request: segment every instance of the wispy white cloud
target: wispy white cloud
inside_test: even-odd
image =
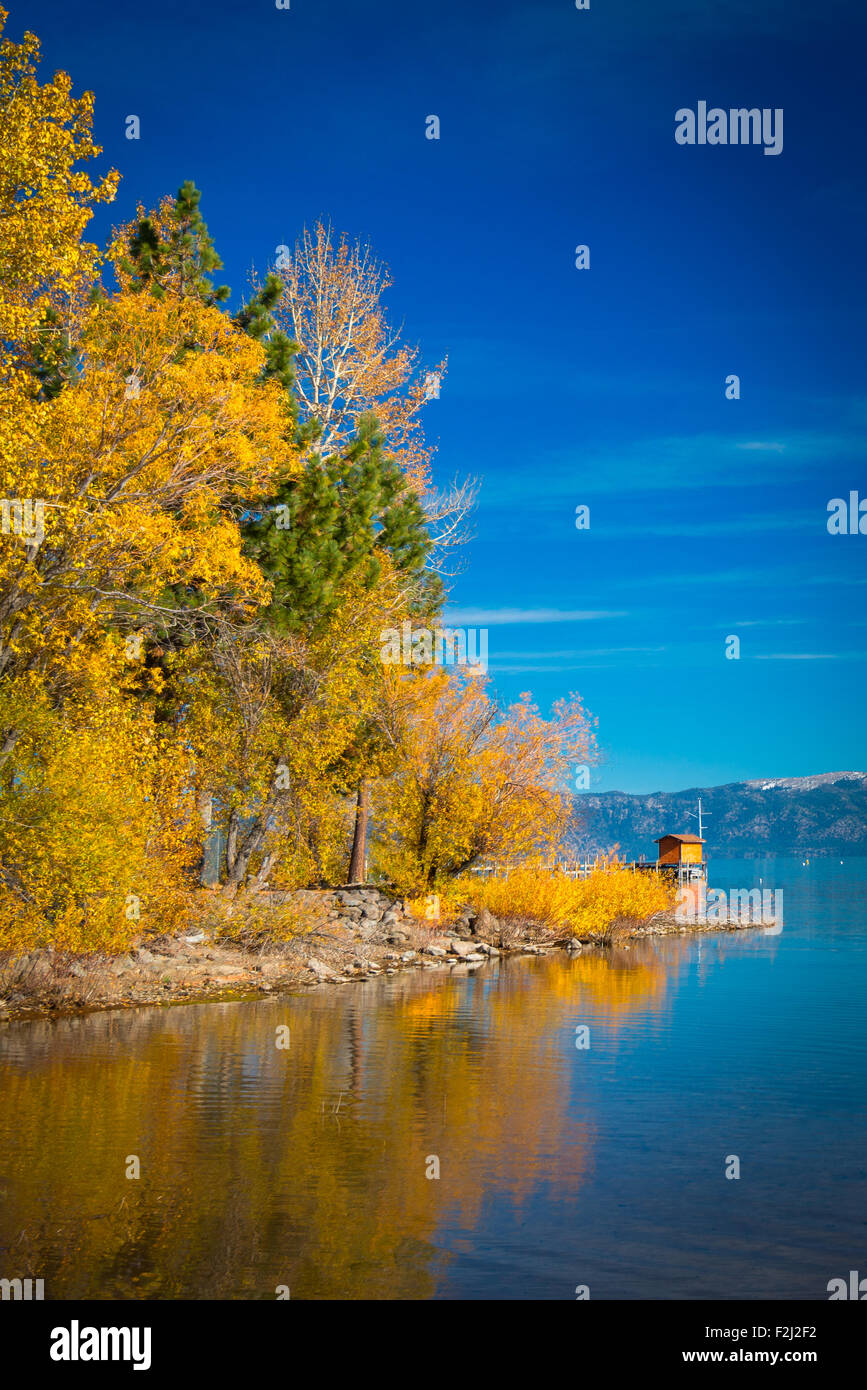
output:
[[[629,590],[665,587],[676,587],[692,588],[699,585],[709,585],[720,588],[726,586],[746,586],[754,590],[771,587],[784,587],[789,590],[813,586],[858,586],[867,584],[867,578],[843,572],[821,575],[793,566],[769,565],[761,568],[747,566],[725,570],[690,571],[679,573],[643,574],[638,580],[630,576],[606,580],[606,590]]]
[[[863,660],[867,656],[867,652],[842,652],[838,653],[777,653],[757,654],[751,659],[773,661],[809,661],[832,660]]]
[[[447,609],[443,617],[443,625],[471,627],[510,625],[567,623],[626,617],[628,612],[620,610],[567,610],[552,608],[523,608],[515,607],[493,608],[468,608]]]
[[[744,620],[733,620],[732,626],[737,628],[750,627],[758,627],[802,625],[807,621],[805,618],[781,617],[782,618],[763,618]]]
[[[765,452],[769,451],[774,452],[783,452],[786,446],[781,442],[773,442],[751,441],[737,444],[736,447],[743,450]]]
[[[494,660],[489,660],[489,669],[499,674],[536,673],[545,674],[604,669],[611,669],[611,663],[587,663],[564,665],[545,665],[533,664],[503,665]]]
[[[646,493],[677,491],[679,496],[715,489],[746,489],[773,483],[787,483],[836,468],[852,465],[864,455],[865,430],[859,427],[835,433],[812,430],[791,431],[784,439],[739,439],[727,434],[699,433],[691,435],[654,437],[567,450],[554,449],[538,461],[545,476],[545,496],[548,501],[565,496],[580,504],[605,495],[622,501]],[[485,481],[485,495],[496,504],[526,500],[535,493],[534,483],[525,470],[499,470]]]
[[[762,513],[749,516],[723,516],[702,518],[688,517],[681,520],[670,520],[647,518],[640,522],[624,523],[614,514],[611,522],[597,508],[593,523],[586,533],[589,538],[602,542],[621,537],[637,537],[644,539],[655,537],[688,537],[729,536],[734,537],[775,532],[813,532],[819,536],[826,534],[827,512],[823,510]]]
[[[577,659],[624,654],[658,654],[668,649],[664,646],[646,647],[625,646],[594,649],[539,651],[525,651],[517,650],[499,651],[494,654],[499,659],[515,658],[531,660]]]

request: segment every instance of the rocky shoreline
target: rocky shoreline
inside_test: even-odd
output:
[[[647,936],[740,930],[753,924],[681,923],[672,912],[655,914],[648,922],[616,922],[605,937],[565,937],[536,922],[499,921],[486,910],[466,906],[453,922],[421,921],[407,912],[405,903],[374,887],[350,885],[342,888],[256,895],[256,911],[288,909],[297,914],[300,930],[290,939],[276,942],[266,933],[247,931],[242,901],[233,915],[235,928],[229,935],[224,922],[171,936],[142,937],[126,955],[77,956],[48,949],[0,958],[0,1022],[147,1005],[248,999],[392,975],[400,971],[448,968],[464,974],[500,956],[600,949]]]

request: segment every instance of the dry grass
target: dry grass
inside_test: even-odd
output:
[[[38,1000],[43,1007],[60,1009],[71,1005],[81,1007],[93,1003],[104,992],[109,976],[110,958],[98,954],[83,958],[74,952],[35,952],[30,954],[13,951],[1,951],[0,956],[0,1000],[5,1000],[13,995]]]

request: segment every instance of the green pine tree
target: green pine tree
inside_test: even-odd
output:
[[[122,264],[134,289],[147,290],[156,298],[162,299],[169,293],[197,297],[207,304],[223,303],[231,292],[226,285],[215,288],[209,276],[223,267],[200,211],[201,192],[188,180],[180,187],[170,214],[171,226],[167,238],[162,236],[153,218],[145,217],[139,221],[129,240],[129,252]]]
[[[423,509],[417,495],[407,490],[405,477],[396,462],[385,455],[379,424],[373,415],[360,417],[355,438],[344,452],[324,460],[314,454],[299,475],[291,478],[248,525],[248,548],[274,586],[269,618],[276,631],[317,633],[339,607],[346,582],[351,578],[370,590],[379,580],[385,555],[406,585],[412,612],[434,614],[443,603],[440,580],[425,568],[431,544]]]
[[[286,392],[290,408],[293,432],[301,445],[311,442],[310,431],[300,431],[295,388],[294,359],[298,346],[281,330],[274,327],[273,313],[283,293],[283,283],[274,272],[268,274],[263,286],[233,317],[233,322],[246,333],[261,343],[265,349],[266,359],[263,376],[278,380]]]
[[[39,400],[46,401],[54,399],[75,377],[78,367],[78,353],[57,311],[49,307],[40,325],[30,353],[30,371],[35,381],[35,395]]]

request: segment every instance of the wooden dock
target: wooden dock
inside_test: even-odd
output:
[[[586,879],[595,872],[611,868],[624,869],[633,873],[652,873],[660,877],[673,879],[679,883],[707,880],[707,861],[675,863],[661,863],[657,861],[619,861],[596,857],[592,859],[554,859],[539,866],[547,872],[556,873],[572,879]],[[483,876],[508,877],[509,873],[526,865],[494,863],[475,866],[470,872]]]

